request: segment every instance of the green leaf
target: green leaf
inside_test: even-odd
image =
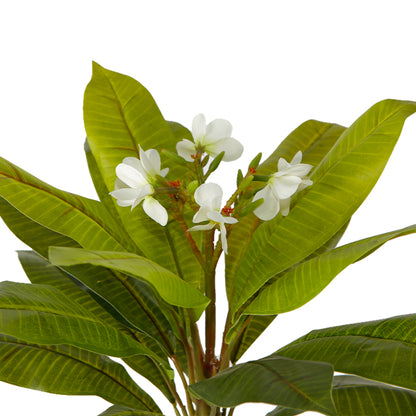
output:
[[[88,290],[86,286],[72,278],[62,270],[52,265],[44,258],[32,251],[18,251],[18,256],[24,270],[29,279],[33,284],[40,285],[49,285],[56,288],[72,301],[80,304],[92,314],[105,323],[119,329],[127,329],[99,303],[98,299],[93,297],[94,293]]]
[[[109,408],[98,416],[164,416],[160,413],[156,413],[143,411],[139,411],[123,406],[116,405]]]
[[[264,288],[243,313],[250,315],[267,315],[283,313],[293,310],[303,305],[320,293],[337,275],[348,266],[376,250],[389,240],[416,232],[416,224],[403,229],[379,235],[354,242],[323,253],[303,262],[277,277],[273,283]]]
[[[52,247],[50,250],[50,258],[52,263],[57,265],[68,266],[86,263],[106,267],[123,272],[151,284],[163,300],[172,305],[188,308],[204,308],[210,301],[200,292],[168,270],[145,258],[131,253],[92,251],[74,248]]]
[[[118,240],[113,228],[113,221],[103,206],[98,202],[59,190],[41,181],[4,159],[0,157],[0,196],[25,216],[44,227],[70,238],[85,248],[124,251],[125,249]]]
[[[332,394],[338,416],[408,416],[414,414],[416,407],[416,392],[411,390],[404,389],[362,378],[348,375],[343,375],[334,377]],[[278,407],[266,415],[269,416],[295,416],[304,412],[293,409]]]
[[[354,374],[371,379],[411,389],[416,389],[416,380],[414,376],[416,369],[416,314],[412,314],[375,321],[346,325],[313,331],[281,349],[277,353],[284,356],[295,359],[331,362],[336,372]]]
[[[349,128],[345,131],[312,174],[313,186],[306,189],[302,197],[298,199],[288,216],[284,217],[279,216],[262,224],[255,232],[242,260],[235,273],[232,301],[232,310],[233,314],[271,278],[306,258],[320,247],[344,225],[367,196],[382,172],[400,134],[405,119],[416,111],[416,102],[386,100],[375,105],[364,114]]]
[[[160,390],[171,403],[174,403],[176,399],[174,397],[168,385],[168,381],[174,385],[173,378],[173,371],[169,373],[162,367],[156,362],[154,358],[143,355],[137,355],[135,356],[127,357],[123,359],[126,364],[139,374],[144,377]]]
[[[61,291],[49,286],[8,282],[0,282],[0,313],[1,329],[3,333],[31,343],[50,345],[55,344],[69,344],[93,352],[119,357],[125,357],[137,354],[144,354],[157,357],[157,355],[124,333],[111,326],[104,324],[79,304],[71,301]]]
[[[299,150],[303,152],[303,162],[308,163],[316,167],[322,160],[333,146],[340,136],[345,130],[345,128],[336,124],[322,122],[314,120],[308,120],[302,124],[289,134],[286,139],[281,142],[275,151],[258,167],[257,172],[260,175],[268,175],[276,171],[278,160],[282,157],[290,161]],[[228,239],[229,254],[226,258],[226,279],[228,300],[231,300],[233,296],[235,272],[242,259],[255,231],[260,224],[260,220],[253,214],[244,218],[244,220],[234,225]]]
[[[0,367],[0,380],[15,385],[57,394],[74,395],[97,395],[114,404],[123,404],[136,409],[147,410],[153,412],[161,411],[148,394],[135,384],[123,367],[105,356],[86,351],[69,345],[38,345],[28,343],[8,335],[0,334],[0,359],[2,363]]]
[[[353,376],[338,376],[334,378],[333,397],[339,416],[406,416],[414,414],[416,407],[416,392],[411,390],[403,389]]]
[[[148,217],[140,205],[132,212],[129,208],[117,206],[114,198],[108,198],[108,193],[113,190],[116,178],[115,168],[126,157],[139,157],[139,144],[145,151],[150,148],[163,149],[176,152],[177,134],[182,134],[186,129],[176,123],[169,123],[164,120],[151,95],[142,85],[130,77],[108,70],[94,63],[92,78],[85,91],[84,106],[84,120],[88,138],[87,155],[92,176],[101,200],[106,204],[119,224],[119,228],[124,228],[138,248],[135,252],[148,258],[173,272],[196,287],[202,285],[203,272],[189,245],[183,230],[176,221],[169,221],[166,227],[161,226]],[[175,180],[182,177],[184,166],[172,164],[170,158],[162,158],[162,164],[169,166],[169,177]],[[163,202],[172,211],[172,202],[167,198]]]
[[[211,378],[194,384],[189,387],[192,394],[212,405],[223,407],[234,407],[243,403],[252,402],[261,402],[281,405],[298,409],[319,411],[327,415],[335,415],[336,413],[331,397],[331,391],[333,375],[332,367],[328,364],[315,362],[290,360],[275,355],[238,365],[223,371]]]
[[[249,321],[241,336],[236,340],[236,344],[232,347],[232,352],[230,356],[231,362],[236,363],[243,355],[264,331],[274,320],[277,316],[253,316],[249,318]]]
[[[267,175],[276,172],[277,164],[278,160],[282,157],[289,161],[293,158],[295,154],[300,150],[303,154],[302,162],[317,166],[322,160],[325,155],[329,152],[346,128],[337,124],[321,122],[316,120],[308,120],[300,125],[283,140],[269,158],[264,161],[259,167],[257,173],[261,175]]]
[[[0,197],[0,215],[7,226],[19,239],[39,253],[46,257],[47,257],[49,246],[81,247],[78,243],[71,239],[61,234],[54,232],[47,228],[42,226],[36,222],[25,216],[21,213],[4,199]]]

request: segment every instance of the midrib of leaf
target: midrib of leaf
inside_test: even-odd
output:
[[[107,378],[113,381],[130,394],[131,394],[143,404],[147,409],[151,410],[145,402],[143,402],[143,399],[136,395],[136,393],[123,384],[118,380],[98,367],[93,366],[91,363],[78,359],[72,355],[66,354],[64,352],[51,349],[46,346],[37,345],[31,344],[19,344],[18,342],[6,341],[0,340],[0,343],[11,345],[16,345],[17,348],[31,348],[35,350],[39,350],[41,351],[45,350],[55,355],[66,357],[70,358],[70,359],[88,367],[89,367],[95,371],[97,371],[103,375]],[[11,354],[13,355],[16,353],[14,352]]]
[[[124,115],[123,108],[121,101],[111,81],[107,75],[102,71],[106,80],[107,80],[108,84],[110,87],[113,93],[115,98],[114,100],[116,104],[120,114],[121,118],[132,143],[132,148],[135,152],[138,158],[140,156],[138,147],[134,137],[130,129],[126,119]],[[137,94],[135,94],[130,97],[130,99],[126,104],[127,105],[130,100],[137,96]]]
[[[170,234],[168,226],[164,227],[165,235],[172,253],[172,256],[174,260],[176,269],[177,275],[181,277],[182,280],[185,280],[184,277],[183,273],[180,266],[179,259],[177,251]]]
[[[0,180],[10,179],[24,185],[38,190],[38,191],[46,193],[54,198],[59,200],[65,204],[69,206],[67,213],[71,210],[75,210],[86,216],[89,220],[95,223],[108,235],[124,248],[123,244],[119,241],[117,237],[113,235],[111,231],[106,228],[98,219],[90,215],[85,209],[85,207],[81,200],[74,194],[69,194],[73,197],[78,201],[81,207],[74,205],[62,197],[58,195],[47,189],[41,187],[32,183],[25,181],[20,175],[16,173],[17,178],[9,175],[1,171],[0,176]],[[5,162],[16,172],[14,166],[4,159]]]
[[[282,382],[287,385],[290,389],[294,391],[298,394],[306,399],[311,402],[317,404],[314,400],[313,400],[307,395],[296,387],[295,385],[284,378],[277,372],[274,369],[270,368],[261,362],[259,361],[257,362],[253,362],[251,363],[259,366],[265,369],[269,372],[271,373]],[[323,407],[321,406],[318,404],[319,407]]]

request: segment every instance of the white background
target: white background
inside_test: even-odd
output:
[[[219,177],[231,193],[237,168],[246,168],[249,160],[260,150],[267,156],[286,135],[304,121],[311,118],[348,125],[375,102],[385,98],[416,100],[416,73],[414,15],[413,1],[225,1],[126,1],[17,1],[0,3],[0,154],[40,178],[60,188],[95,198],[83,153],[84,133],[82,114],[83,91],[91,75],[91,60],[96,61],[107,68],[133,76],[150,90],[166,118],[189,126],[194,115],[202,111],[208,118],[227,118],[234,126],[233,136],[245,145],[245,154],[239,161],[224,165]],[[246,360],[263,357],[312,329],[415,312],[416,265],[415,261],[416,237],[408,236],[387,244],[373,255],[344,272],[317,298],[294,312],[280,316],[246,356]],[[415,177],[416,119],[414,115],[406,123],[400,140],[385,171],[373,192],[354,217],[344,242],[406,226],[416,221]],[[62,415],[97,415],[110,405],[99,398],[58,396],[19,388],[0,383],[1,414]],[[14,250],[26,248],[0,223],[0,244],[1,280],[27,281],[18,263]],[[243,405],[234,415],[264,415],[273,405]],[[169,416],[172,410],[157,396],[158,402]]]

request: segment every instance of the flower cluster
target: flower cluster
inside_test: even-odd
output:
[[[191,132],[194,141],[183,139],[177,143],[176,147],[178,155],[188,162],[195,163],[195,172],[200,169],[199,173],[196,188],[189,202],[198,204],[199,208],[195,208],[192,223],[199,224],[188,228],[186,232],[219,229],[223,253],[228,254],[227,238],[227,228],[239,221],[234,215],[235,210],[231,206],[245,189],[244,187],[238,189],[226,206],[222,207],[223,191],[218,184],[204,182],[213,169],[204,174],[202,164],[198,163],[205,154],[214,158],[223,152],[221,161],[232,161],[238,159],[243,151],[243,146],[235,139],[231,137],[232,127],[228,120],[216,119],[207,125],[204,115],[200,114],[193,119]],[[144,150],[139,147],[140,159],[132,157],[126,157],[116,168],[116,175],[115,190],[109,193],[117,199],[117,204],[123,207],[131,206],[132,210],[141,203],[146,214],[164,227],[168,221],[168,213],[166,209],[155,197],[158,193],[155,185],[168,174],[169,168],[161,169],[161,162],[159,154],[155,149]],[[279,212],[283,215],[289,215],[290,197],[313,183],[307,177],[312,168],[309,164],[302,163],[302,154],[299,150],[289,163],[283,157],[278,160],[276,172],[266,177],[267,184],[256,193],[250,202],[264,200],[260,205],[255,204],[254,214],[262,220],[267,221],[273,219]],[[182,181],[176,180],[166,180],[165,186],[171,189],[173,193],[181,191]],[[250,166],[247,175],[251,181],[255,176],[255,167]]]

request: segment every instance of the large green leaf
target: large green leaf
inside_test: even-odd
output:
[[[241,325],[245,324],[246,326],[241,335],[236,341],[235,345],[232,346],[232,351],[230,355],[231,362],[236,363],[243,355],[264,331],[274,320],[277,317],[274,315],[269,316],[258,316],[244,317],[244,321]],[[248,319],[248,323],[244,322]]]
[[[262,224],[255,232],[242,260],[235,273],[232,301],[232,313],[236,313],[242,305],[270,279],[274,276],[306,258],[324,244],[346,223],[368,194],[380,176],[400,134],[405,119],[416,111],[416,102],[386,100],[375,105],[364,114],[349,128],[345,131],[312,174],[313,185],[307,189],[286,217],[279,216]]]
[[[139,374],[144,377],[160,390],[171,403],[174,403],[176,399],[174,397],[169,387],[168,382],[174,386],[173,377],[173,371],[169,373],[161,366],[159,364],[154,358],[143,355],[134,355],[136,356],[127,357],[123,359],[126,364]]]
[[[333,375],[332,366],[322,363],[305,361],[289,360],[275,355],[238,365],[219,373],[213,377],[190,386],[191,393],[211,404],[220,407],[234,407],[243,403],[252,402],[261,402],[281,405],[298,409],[318,411],[328,415],[335,415],[336,413],[331,397],[331,391]]]
[[[416,392],[411,390],[404,389],[362,378],[348,375],[343,375],[334,377],[332,396],[339,416],[407,416],[415,414],[416,404]],[[295,416],[304,412],[293,409],[279,407],[266,415],[268,416]]]
[[[338,376],[334,378],[333,393],[333,397],[339,416],[407,416],[415,414],[416,408],[416,391],[407,390],[353,376]]]
[[[287,312],[302,306],[322,291],[332,280],[339,273],[348,266],[376,250],[386,242],[394,238],[416,232],[416,225],[414,225],[403,229],[379,235],[354,242],[323,253],[297,265],[281,275],[277,277],[274,283],[265,287],[243,313],[257,315],[264,315],[277,314]]]
[[[144,354],[159,357],[149,349],[117,329],[103,323],[79,304],[70,300],[60,291],[50,286],[18,283],[12,282],[0,282],[0,313],[1,329],[3,333],[32,343],[49,345],[54,344],[68,344],[94,352],[119,357],[126,357],[138,354]]]
[[[416,380],[414,376],[416,369],[416,314],[412,314],[375,321],[346,325],[313,331],[279,350],[277,354],[296,359],[319,361],[324,361],[332,364],[335,370],[339,372],[354,374],[371,379],[411,389],[416,389]]]
[[[62,270],[52,265],[44,258],[32,251],[19,251],[18,254],[21,264],[26,274],[31,282],[37,285],[49,285],[56,288],[72,301],[80,304],[92,314],[103,322],[116,328],[126,330],[126,326],[122,325],[119,320],[115,319],[113,315],[108,312],[93,296],[93,292],[89,291],[86,286],[72,278]]]
[[[147,393],[134,383],[127,373],[124,367],[105,356],[86,351],[72,346],[64,345],[41,345],[31,344],[5,334],[0,334],[0,359],[2,363],[0,367],[0,380],[14,385],[58,394],[73,395],[97,395],[112,403],[128,405],[134,408],[156,412],[160,411],[158,407]]]
[[[59,190],[41,181],[4,159],[0,157],[0,196],[27,217],[46,228],[70,238],[85,248],[93,249],[114,250],[125,251],[124,247],[118,240],[117,234],[114,230],[114,222],[102,204],[98,202]]]
[[[160,413],[158,413],[143,411],[139,411],[123,406],[116,405],[109,408],[98,416],[164,416]]]
[[[19,239],[42,255],[46,257],[48,253],[49,246],[81,247],[78,243],[68,237],[62,235],[42,226],[36,222],[25,216],[21,213],[4,199],[0,197],[0,215],[7,226]]]
[[[131,253],[92,251],[75,248],[55,247],[50,248],[50,256],[51,262],[58,265],[67,266],[78,264],[92,264],[98,266],[103,266],[126,273],[132,276],[150,283],[163,300],[170,304],[187,308],[203,308],[208,304],[209,300],[200,292],[168,270],[145,258]]]
[[[92,78],[85,91],[84,106],[84,119],[88,143],[86,147],[90,170],[98,193],[118,222],[123,226],[139,249],[139,253],[168,269],[196,286],[200,285],[204,273],[192,252],[183,230],[175,221],[170,221],[166,227],[161,226],[149,218],[140,206],[132,212],[129,208],[119,207],[113,198],[108,198],[108,192],[113,191],[116,178],[115,168],[126,157],[139,157],[139,145],[145,150],[152,148],[174,151],[178,140],[170,125],[164,119],[149,92],[139,83],[130,77],[107,70],[94,62]],[[169,178],[177,180],[183,172],[183,165],[177,171],[167,158],[164,164],[170,167]],[[173,130],[178,131],[177,124]]]

